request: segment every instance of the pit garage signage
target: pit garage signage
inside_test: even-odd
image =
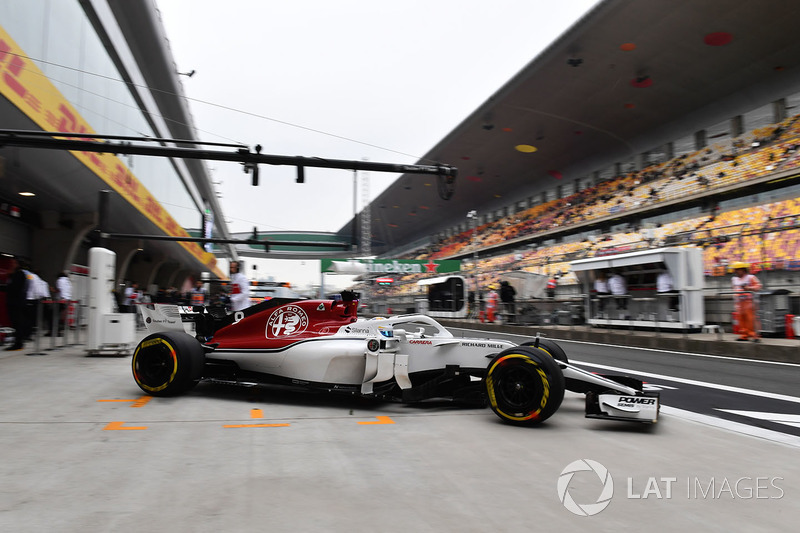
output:
[[[386,259],[376,259],[368,260],[364,259],[355,261],[365,265],[367,273],[378,274],[441,274],[461,271],[461,260],[430,260]],[[321,259],[321,272],[330,272],[334,271],[334,263],[341,262],[353,262],[353,260],[337,259]]]

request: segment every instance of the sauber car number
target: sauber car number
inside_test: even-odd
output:
[[[309,320],[307,315],[303,309],[296,305],[287,305],[276,310],[271,314],[267,322],[265,334],[267,338],[280,338],[299,334],[305,331],[308,325]]]

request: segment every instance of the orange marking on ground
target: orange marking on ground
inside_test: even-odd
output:
[[[134,401],[133,405],[130,407],[137,408],[141,407],[147,404],[152,398],[151,396],[145,395],[143,396],[142,396],[138,399]]]
[[[223,428],[252,428],[273,427],[289,427],[291,424],[242,424],[240,425],[224,425]]]
[[[137,399],[100,399],[96,402],[132,402],[131,407],[136,408],[141,407],[147,404],[153,397],[146,395],[144,395]]]
[[[359,425],[371,425],[392,424],[396,423],[389,417],[387,416],[376,416],[377,421],[370,421],[358,422]]]
[[[251,410],[251,418],[256,419],[262,419],[263,417],[263,412],[261,409],[255,408]]]
[[[117,421],[111,422],[103,429],[105,430],[144,430],[149,429],[145,426],[139,426],[123,427],[125,422]]]

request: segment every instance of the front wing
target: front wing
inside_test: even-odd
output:
[[[653,423],[657,422],[660,409],[660,395],[656,392],[643,392],[641,381],[635,382],[629,378],[615,380],[614,378],[591,373],[567,363],[560,363],[564,376],[568,382],[576,383],[577,387],[570,388],[586,394],[586,410],[584,415],[588,418]]]

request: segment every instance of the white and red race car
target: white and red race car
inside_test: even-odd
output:
[[[500,419],[516,425],[535,425],[549,418],[559,407],[567,390],[586,394],[586,417],[656,423],[659,410],[659,394],[643,391],[642,382],[625,376],[600,376],[570,365],[562,348],[552,340],[538,338],[520,345],[504,340],[456,337],[432,318],[419,314],[367,319],[357,317],[358,294],[345,292],[340,300],[309,300],[276,298],[229,315],[220,309],[200,307],[186,308],[165,304],[148,304],[140,306],[146,326],[152,332],[137,345],[131,362],[135,381],[144,392],[155,397],[183,394],[203,380],[237,384],[281,384],[303,389],[347,393],[409,403],[435,398],[445,398],[472,405],[488,403]],[[194,323],[195,336],[186,333],[185,323]]]

